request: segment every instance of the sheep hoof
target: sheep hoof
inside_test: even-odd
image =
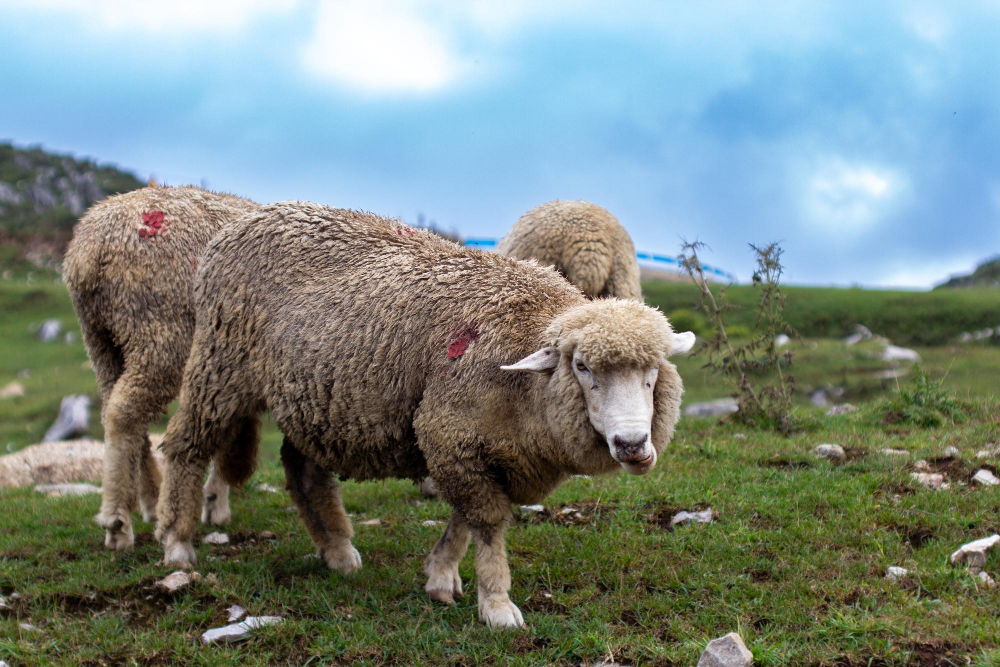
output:
[[[134,533],[131,525],[118,520],[114,522],[111,526],[106,528],[105,546],[112,550],[119,551],[127,549],[132,547],[134,543]]]
[[[183,568],[190,568],[194,566],[196,562],[196,555],[193,546],[190,541],[180,541],[172,534],[168,534],[164,541],[164,558],[163,563],[167,565],[171,565]]]
[[[323,550],[321,556],[329,568],[346,575],[361,569],[362,565],[362,560],[360,554],[349,541],[345,546],[332,549]]]
[[[461,580],[457,566],[449,570],[431,574],[424,589],[432,600],[446,604],[454,604],[455,600],[464,597]]]
[[[492,629],[515,628],[522,627],[524,623],[523,617],[519,609],[510,600],[506,594],[480,597],[479,610],[480,619]]]
[[[228,499],[221,499],[213,493],[211,496],[207,496],[203,505],[201,518],[201,522],[208,525],[221,526],[228,524],[231,518],[231,511],[228,503]]]

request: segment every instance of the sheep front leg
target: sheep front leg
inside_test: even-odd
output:
[[[204,501],[201,518],[201,523],[218,526],[222,526],[228,523],[231,517],[229,502],[229,485],[222,479],[218,469],[218,465],[213,463],[209,469],[209,476],[203,490]]]
[[[496,526],[478,526],[472,529],[476,547],[476,569],[478,580],[478,603],[480,619],[492,628],[516,628],[524,625],[523,617],[520,611],[509,598],[511,579],[506,553],[504,537],[509,519]]]
[[[157,507],[157,527],[155,536],[164,546],[164,563],[186,568],[193,567],[196,562],[196,557],[192,542],[198,523],[201,496],[200,489],[208,463],[208,459],[184,460],[183,453],[166,450],[165,474],[162,492]],[[165,443],[170,441],[170,428]]]
[[[321,557],[330,568],[345,574],[361,569],[362,564],[361,556],[351,542],[353,529],[344,509],[337,482],[334,476],[301,453],[286,437],[281,447],[281,458],[286,474],[286,487]]]
[[[432,600],[453,605],[455,598],[462,598],[464,594],[458,567],[468,548],[470,537],[468,525],[457,512],[453,510],[448,526],[428,557],[425,566],[425,573],[429,576],[425,589]]]

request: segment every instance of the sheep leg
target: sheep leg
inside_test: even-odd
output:
[[[467,523],[457,512],[453,510],[448,526],[428,557],[425,566],[425,573],[429,576],[425,589],[432,600],[453,605],[455,598],[463,598],[462,583],[458,567],[469,546],[470,534]]]
[[[352,544],[353,529],[344,509],[337,481],[335,477],[301,452],[285,437],[281,450],[281,458],[286,474],[286,487],[298,509],[298,513],[318,550],[320,556],[331,569],[347,574],[362,568],[361,556]]]
[[[142,454],[139,481],[140,487],[139,491],[140,495],[139,499],[143,520],[148,522],[155,521],[155,511],[162,479],[159,468],[153,456],[151,443],[147,434]]]
[[[202,523],[218,526],[222,526],[228,523],[231,517],[229,502],[229,485],[222,479],[217,464],[210,465],[208,480],[203,489],[204,501],[201,518]]]
[[[504,539],[507,525],[507,520],[498,525],[481,525],[474,527],[473,532],[476,548],[476,569],[478,580],[478,604],[480,619],[490,627],[496,629],[500,628],[519,627],[524,625],[522,614],[508,596],[511,580]]]

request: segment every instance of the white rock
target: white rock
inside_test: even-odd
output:
[[[91,400],[88,395],[72,395],[64,397],[61,402],[57,419],[44,435],[43,442],[51,442],[64,440],[87,431],[89,427],[90,408]]]
[[[579,509],[572,507],[564,507],[560,512],[561,515],[580,514]]]
[[[174,572],[163,579],[155,583],[156,588],[162,592],[172,594],[190,585],[196,579],[187,572],[180,570]]]
[[[686,525],[694,523],[711,523],[713,519],[713,511],[711,507],[705,510],[692,512],[686,511],[681,511],[672,517],[671,522],[671,526],[682,525]]]
[[[257,486],[258,489],[269,493],[277,493],[278,489],[266,483],[259,483]]]
[[[718,400],[692,404],[685,406],[683,410],[684,415],[691,416],[721,416],[733,413],[739,410],[738,403],[735,398],[725,398]]]
[[[986,571],[981,571],[976,576],[985,587],[992,589],[997,587],[997,583]]]
[[[836,416],[856,412],[859,408],[849,403],[845,403],[843,404],[835,405],[829,408],[826,412],[826,416]]]
[[[540,504],[533,505],[521,505],[520,508],[523,511],[539,513],[545,510],[544,506]]]
[[[866,327],[860,324],[855,326],[855,332],[849,336],[844,341],[846,345],[854,345],[864,340],[870,340],[873,336],[872,332]]]
[[[896,566],[891,566],[887,568],[885,578],[891,582],[898,582],[907,576],[908,570],[904,568]]]
[[[888,448],[879,449],[879,453],[886,456],[909,456],[910,454],[907,450]]]
[[[369,520],[358,522],[358,525],[365,526],[378,526],[382,524],[381,519],[373,519]]]
[[[841,460],[846,457],[846,453],[841,445],[825,443],[819,445],[813,449],[813,453],[818,456],[832,460]]]
[[[1000,484],[1000,481],[990,470],[984,469],[979,469],[972,478],[972,481],[980,485],[987,486]]]
[[[422,523],[423,526],[428,527],[432,527],[436,526],[440,523],[439,522],[435,520],[424,520]]]
[[[61,322],[57,319],[50,319],[42,323],[38,329],[37,334],[37,338],[43,342],[52,342],[58,337],[62,329]]]
[[[741,637],[735,633],[729,633],[723,637],[709,642],[696,667],[748,667],[753,664],[753,655],[746,647]]]
[[[746,437],[747,437],[745,433],[737,433],[733,435],[734,440],[735,439],[746,439]]]
[[[962,545],[959,549],[952,553],[949,560],[954,565],[966,564],[973,574],[978,574],[984,566],[986,561],[986,551],[995,545],[1000,541],[1000,534],[996,534]]]
[[[234,604],[227,609],[228,613],[229,613],[228,620],[230,623],[238,621],[246,615],[247,611],[246,609],[239,605]]]
[[[12,608],[4,597],[0,596],[0,613],[12,611]]]
[[[776,335],[774,341],[774,348],[780,348],[786,346],[790,342],[790,338],[787,334],[781,333]]]
[[[919,362],[921,359],[920,355],[914,350],[893,345],[887,345],[881,356],[881,360],[890,361],[896,360],[903,361],[908,361]]]
[[[0,399],[3,399],[24,396],[26,392],[22,384],[15,379],[3,387],[0,391]]]
[[[993,443],[986,443],[985,446],[986,448],[981,450],[976,454],[976,458],[980,459],[993,457],[1000,456],[1000,447]]]
[[[436,482],[432,477],[428,476],[421,481],[419,485],[419,489],[422,495],[428,497],[436,497],[438,494],[438,490]]]
[[[58,483],[56,484],[39,484],[34,487],[35,491],[42,493],[50,497],[55,497],[76,496],[97,493],[102,493],[102,489],[91,484],[87,483]]]
[[[919,472],[911,472],[911,477],[921,484],[933,489],[944,489],[948,487],[945,485],[943,475],[939,473]]]
[[[249,637],[253,630],[258,628],[282,623],[284,618],[277,616],[264,616],[260,617],[248,617],[244,621],[218,628],[211,629],[202,634],[201,639],[203,644],[209,644],[219,642],[230,642],[239,641]]]
[[[19,623],[19,627],[22,631],[29,632],[33,632],[38,630],[37,627],[29,623],[21,622],[23,623]]]
[[[926,460],[919,460],[914,463],[914,470],[919,471],[930,471],[930,466]]]
[[[212,532],[203,538],[202,542],[206,544],[224,545],[229,543],[229,537],[227,533]]]
[[[950,446],[945,449],[943,453],[943,457],[947,459],[956,459],[961,458],[961,453],[955,446]]]

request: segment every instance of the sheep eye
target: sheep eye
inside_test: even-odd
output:
[[[586,365],[583,363],[577,360],[576,365],[577,370],[578,370],[582,372],[586,372],[588,370]]]

